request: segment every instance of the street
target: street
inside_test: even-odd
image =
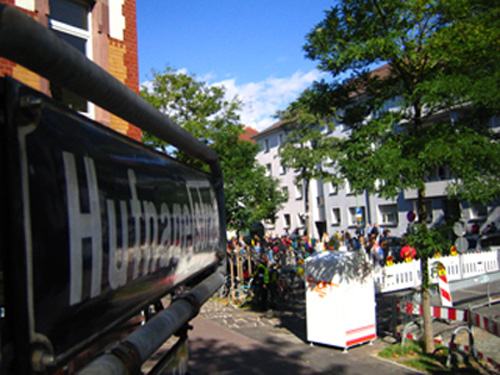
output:
[[[391,325],[395,324],[392,314],[392,304],[394,300],[411,294],[404,292],[388,295],[378,295],[377,302],[378,337],[372,345],[367,344],[352,348],[347,351],[323,345],[312,345],[307,342],[306,307],[304,298],[299,297],[305,293],[297,291],[297,302],[294,307],[280,309],[269,316],[247,309],[235,309],[227,305],[224,300],[211,299],[202,308],[200,315],[191,322],[194,328],[189,333],[190,360],[189,361],[190,374],[267,374],[271,373],[302,374],[366,374],[370,373],[399,374],[410,374],[418,372],[383,360],[375,356],[376,352],[397,341],[391,331]],[[500,362],[500,339],[475,327],[474,334],[476,347],[483,354]],[[454,330],[463,323],[437,320],[433,323],[435,336],[445,341],[449,340]],[[470,301],[473,295],[477,304],[486,298],[481,293],[485,285],[475,287],[455,293],[454,297],[458,300]],[[492,317],[499,315],[500,303],[474,310]],[[459,334],[456,339],[457,343],[468,344],[466,334]],[[492,293],[500,289],[500,282],[489,286]],[[406,316],[399,314],[397,323],[400,327]],[[433,295],[433,303],[437,303],[438,295]],[[463,308],[463,303],[456,307]],[[147,363],[142,370],[147,369]]]

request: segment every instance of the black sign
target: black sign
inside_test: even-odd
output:
[[[9,186],[10,198],[19,202],[9,204],[10,236],[23,239],[8,241],[18,247],[9,249],[12,266],[25,275],[26,325],[31,344],[43,343],[52,350],[56,362],[66,360],[69,355],[114,326],[135,314],[148,303],[162,296],[174,287],[216,264],[216,254],[219,244],[219,210],[209,175],[185,166],[105,127],[67,110],[41,94],[23,87],[7,124],[0,124],[7,127],[8,146],[9,174],[4,181],[19,186]],[[9,280],[9,285],[14,288],[20,287]],[[15,313],[7,308],[6,315]]]

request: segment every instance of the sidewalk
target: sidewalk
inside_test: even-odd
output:
[[[190,354],[189,369],[190,374],[237,374],[241,375],[264,374],[309,374],[314,375],[320,373],[293,357],[281,354],[272,347],[261,343],[244,335],[221,326],[207,318],[199,316],[192,323],[194,329],[189,335]]]
[[[339,374],[343,375],[400,374],[421,374],[421,372],[379,358],[376,353],[395,341],[389,329],[392,322],[391,315],[391,298],[400,298],[394,296],[377,301],[378,325],[384,327],[378,331],[378,337],[372,345],[367,344],[352,348],[347,351],[325,345],[310,345],[307,341],[305,310],[305,301],[300,301],[293,309],[279,310],[268,316],[248,309],[234,309],[224,301],[212,299],[204,304],[199,315],[189,323],[194,327],[189,333],[189,375],[218,374],[232,374],[251,375],[268,374],[277,375],[281,374],[294,375],[310,374],[315,375]],[[478,349],[495,358],[499,355],[498,337],[487,337],[476,331],[475,336]],[[453,326],[439,320],[434,322],[434,333],[446,342],[451,334]],[[467,337],[457,337],[457,343],[467,344],[461,341]],[[147,372],[148,366],[144,366],[142,371]]]
[[[419,374],[417,371],[391,363],[376,357],[375,353],[388,344],[377,339],[373,345],[368,344],[353,348],[346,352],[340,349],[324,346],[307,344],[305,334],[305,320],[295,312],[280,312],[271,317],[265,317],[261,314],[250,310],[237,310],[211,299],[203,306],[200,316],[192,321],[194,328],[189,334],[190,340],[190,373],[194,375],[199,374],[291,374],[340,374],[347,375],[388,374]]]

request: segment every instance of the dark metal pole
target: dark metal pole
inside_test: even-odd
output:
[[[10,6],[0,5],[0,55],[27,68],[57,84],[68,89],[125,120],[145,130],[194,157],[211,165],[218,162],[218,158],[215,152],[159,111],[136,93],[71,46],[59,38],[50,30],[20,11]]]
[[[224,283],[224,277],[217,272],[210,276],[192,290],[185,296],[174,300],[168,308],[157,315],[146,324],[135,331],[112,350],[104,354],[96,359],[78,373],[80,375],[119,375],[134,374],[140,367],[165,341],[198,313],[199,307]]]

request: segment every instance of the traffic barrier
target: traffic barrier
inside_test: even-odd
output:
[[[420,261],[415,261],[395,264],[388,267],[379,267],[374,270],[374,277],[376,293],[386,293],[406,289],[418,287],[420,284]]]
[[[442,257],[438,259],[429,259],[429,271],[432,283],[438,283],[438,276],[432,274],[432,269],[438,261],[446,268],[447,282],[453,282],[475,277],[500,270],[499,261],[498,249],[490,251],[485,251],[478,253],[470,253],[453,256]],[[383,267],[376,267],[374,270],[374,276],[376,293],[387,293],[412,288],[418,287],[421,283],[420,260],[414,260],[410,263],[405,262]]]
[[[470,315],[470,319],[472,324],[483,329],[484,330],[499,337],[500,337],[500,330],[499,323],[494,320],[494,319],[482,316],[481,314],[471,312]]]
[[[471,312],[467,310],[437,306],[431,306],[431,313],[432,317],[463,322],[467,322],[484,330],[496,336],[500,337],[500,330],[499,323],[491,318],[485,317],[477,313]],[[422,305],[414,303],[401,301],[397,301],[397,311],[401,313],[416,315],[422,315]]]
[[[451,293],[446,273],[446,270],[444,266],[441,262],[436,262],[438,275],[438,283],[442,305],[448,307],[452,307],[453,305]]]
[[[445,307],[435,306],[431,306],[431,313],[432,317],[464,322],[468,322],[468,316],[469,312],[466,310]],[[397,312],[404,313],[414,315],[422,315],[422,305],[416,303],[400,301],[397,301]]]

